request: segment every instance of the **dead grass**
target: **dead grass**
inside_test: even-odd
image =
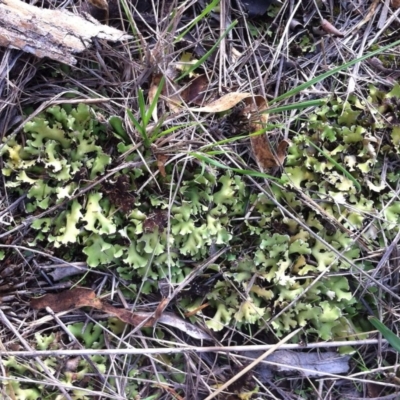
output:
[[[163,140],[156,141],[156,152],[168,155],[168,164],[180,163],[188,165],[191,151],[199,151],[214,143],[226,166],[259,170],[247,139],[221,144],[216,144],[237,135],[237,119],[195,113],[186,105],[173,109],[164,98],[175,96],[173,83],[182,65],[182,54],[189,52],[198,60],[208,52],[234,20],[238,21],[198,70],[209,78],[205,103],[232,91],[247,92],[272,100],[320,74],[399,38],[398,11],[388,6],[388,1],[358,1],[317,3],[313,1],[287,2],[282,6],[272,5],[268,16],[254,20],[247,19],[238,6],[222,0],[219,9],[202,18],[178,43],[173,41],[203,10],[206,1],[150,1],[128,2],[110,3],[110,24],[134,33],[135,39],[129,42],[111,45],[100,41],[80,56],[76,67],[63,66],[48,60],[41,60],[13,49],[1,49],[0,80],[0,131],[2,135],[22,135],[22,127],[28,120],[50,105],[79,102],[96,105],[99,116],[121,116],[135,151],[141,151],[142,140],[126,112],[127,108],[139,119],[138,91],[142,88],[147,98],[155,73],[166,77],[166,88],[157,107],[158,118],[166,116],[161,125],[162,129],[187,124]],[[202,344],[180,331],[163,326],[143,331],[114,322],[115,330],[110,330],[104,322],[107,316],[94,312],[74,311],[55,315],[50,312],[33,312],[28,303],[30,297],[73,287],[78,281],[72,278],[56,283],[48,273],[54,268],[80,265],[84,272],[88,271],[83,258],[66,261],[60,251],[52,255],[47,249],[26,247],[33,235],[30,223],[39,215],[26,219],[24,210],[25,196],[16,199],[5,186],[8,177],[3,176],[0,191],[0,240],[7,255],[0,266],[0,316],[1,396],[5,399],[23,399],[24,393],[8,385],[9,381],[20,382],[19,388],[42,388],[41,399],[101,398],[106,399],[211,399],[218,386],[233,379],[227,390],[236,394],[223,394],[214,398],[234,398],[259,386],[252,398],[267,399],[391,399],[398,398],[397,355],[378,335],[371,335],[369,341],[359,335],[349,338],[356,351],[352,358],[350,371],[344,376],[327,373],[317,379],[277,374],[265,377],[248,373],[243,378],[238,374],[252,359],[242,357],[239,346],[254,345],[265,351],[262,345],[280,343],[280,349],[306,348],[316,351],[322,346],[318,343],[302,343],[286,348],[268,327],[240,329],[230,327],[214,337],[215,351],[201,352]],[[368,97],[368,85],[373,84],[390,90],[394,82],[392,72],[398,69],[398,47],[385,55],[387,62],[383,70],[368,62],[362,62],[305,90],[295,97],[282,100],[279,105],[328,97],[334,94],[344,100],[354,93],[361,99]],[[360,235],[354,237],[355,245],[361,247],[363,261],[372,259],[376,268],[372,274],[357,267],[343,273],[360,282],[359,294],[374,282],[381,313],[391,313],[392,330],[398,331],[397,305],[398,301],[398,235],[371,251]],[[133,303],[126,300],[123,291],[131,284],[120,277],[113,268],[90,269],[86,277],[86,285],[92,287],[100,296],[104,287],[111,293],[109,300],[128,309],[153,312],[161,299],[156,295],[147,295],[141,292]],[[311,107],[300,110],[293,109],[270,118],[278,128],[274,140],[290,139],[302,120],[311,112]],[[98,348],[89,346],[69,332],[66,326],[77,322],[92,324],[105,334]],[[257,193],[265,193],[287,217],[297,220],[323,243],[325,239],[308,227],[300,217],[274,199],[266,181],[248,177],[248,185]],[[321,14],[345,34],[344,38],[316,35]],[[47,335],[55,334],[51,356],[35,356],[38,349],[35,334]],[[65,378],[66,372],[75,373],[79,360],[86,360],[89,369],[71,387]],[[138,191],[154,179],[153,157],[143,155],[142,161],[153,174]],[[314,209],[319,209],[307,195],[295,191],[298,200]],[[87,355],[78,356],[85,347],[105,353],[94,360]],[[185,347],[180,353],[156,354],[155,349]],[[120,165],[114,165],[110,175],[126,167],[126,159],[120,156]],[[341,223],[324,214],[325,219],[338,230]],[[156,123],[152,119],[145,128],[148,133],[155,132]],[[276,310],[274,320],[296,302],[297,298],[282,310]],[[168,194],[171,205],[176,199],[178,189]],[[62,2],[44,2],[46,7],[57,8]],[[325,272],[313,277],[316,282],[324,278]],[[90,189],[91,185],[81,189],[77,196]],[[54,208],[42,213],[50,216]],[[390,279],[386,278],[385,270],[390,270]],[[69,3],[67,8],[80,9]],[[344,254],[334,249],[339,258]],[[182,87],[189,82],[183,78]],[[144,349],[138,355],[135,349]]]

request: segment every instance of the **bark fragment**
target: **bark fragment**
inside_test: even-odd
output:
[[[16,48],[35,55],[40,58],[47,57],[60,62],[71,65],[77,64],[73,55],[83,51],[90,46],[93,38],[109,40],[114,42],[131,38],[132,37],[117,29],[101,24],[88,15],[87,19],[67,11],[43,9],[27,4],[19,0],[0,0],[0,46]]]

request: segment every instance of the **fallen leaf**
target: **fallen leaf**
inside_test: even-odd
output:
[[[47,57],[66,64],[75,65],[77,60],[72,55],[87,50],[93,38],[112,41],[125,40],[133,37],[119,30],[99,23],[92,18],[87,19],[64,10],[57,10],[43,9],[18,0],[2,0],[0,4],[0,46],[17,48],[35,55],[40,58]]]
[[[207,307],[211,304],[208,303],[205,303],[193,310],[184,314],[187,318],[191,317],[197,314],[198,312]]]
[[[305,28],[304,27],[301,22],[293,18],[293,19],[290,20],[289,28],[293,31],[297,31],[303,28]]]
[[[249,93],[236,92],[232,92],[227,94],[203,107],[195,108],[190,108],[191,111],[198,112],[204,112],[213,113],[226,111],[230,109],[245,99],[254,96]]]
[[[165,165],[168,160],[168,156],[166,154],[160,153],[156,153],[155,156],[156,156],[156,160],[157,166],[161,175],[161,176],[165,178],[167,175],[165,169]]]
[[[400,8],[400,0],[392,0],[391,3],[391,7],[395,9],[396,9]]]
[[[198,108],[192,108],[189,110],[200,112],[220,112],[228,110],[234,107],[240,102],[244,102],[246,106],[242,109],[241,114],[245,116],[249,119],[250,123],[251,132],[256,132],[265,129],[268,119],[268,114],[262,111],[268,110],[268,104],[265,98],[259,95],[252,95],[248,93],[234,92],[223,96],[219,99],[210,103],[206,106]],[[281,141],[278,145],[276,151],[273,151],[270,146],[269,141],[265,133],[257,135],[251,135],[250,138],[253,151],[261,171],[283,165],[286,155],[286,150],[291,141],[285,140]]]
[[[395,79],[397,79],[400,75],[400,71],[399,69],[391,68],[387,68],[383,65],[382,61],[375,57],[368,59],[365,61],[371,66],[377,70],[384,73],[385,75],[390,76]]]
[[[334,36],[340,37],[344,37],[344,34],[341,32],[328,21],[326,19],[322,19],[321,23],[321,27],[325,32]]]
[[[47,294],[39,298],[31,298],[30,303],[31,307],[37,310],[49,307],[55,312],[59,312],[68,311],[72,309],[86,307],[91,307],[115,316],[124,322],[134,326],[149,327],[153,326],[157,322],[172,326],[185,332],[192,337],[198,339],[210,340],[211,336],[199,328],[192,324],[185,321],[171,313],[164,313],[164,310],[169,303],[168,299],[163,299],[160,303],[155,312],[143,312],[137,313],[124,309],[117,308],[103,301],[97,297],[94,291],[86,288],[75,288],[56,294]]]
[[[250,139],[254,155],[261,171],[277,167],[282,165],[286,157],[286,150],[290,143],[290,140],[282,140],[278,145],[276,151],[272,150],[267,136],[264,132],[260,134],[251,136]],[[266,110],[268,107],[267,101],[261,96],[256,96],[244,99],[246,106],[241,113],[248,115],[250,122],[252,131],[255,132],[265,129],[268,119],[268,114],[261,112]]]
[[[208,86],[209,82],[207,76],[203,74],[190,81],[186,88],[182,91],[181,96],[182,100],[188,103],[193,103],[199,105],[203,104],[204,99],[206,95],[206,90]]]
[[[49,273],[49,274],[53,279],[54,281],[58,281],[68,277],[80,274],[84,274],[89,269],[86,267],[82,266],[82,267],[70,265],[66,265],[68,266],[60,266],[56,267],[54,271]]]
[[[61,292],[57,294],[46,294],[45,296],[37,298],[31,298],[30,303],[31,307],[35,309],[41,309],[49,307],[55,312],[60,312],[76,308],[79,308],[87,306],[98,308],[99,303],[95,293],[91,290],[86,288],[74,288],[74,289]]]
[[[108,25],[109,15],[109,8],[108,1],[106,0],[88,0],[88,2],[92,5],[97,8],[105,11],[106,15],[106,16],[105,20]]]
[[[196,339],[207,340],[212,340],[212,337],[204,331],[193,324],[189,323],[173,314],[165,312],[158,320],[158,322],[167,325],[174,327],[184,332],[188,335]]]

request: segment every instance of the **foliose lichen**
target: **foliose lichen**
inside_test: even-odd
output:
[[[208,326],[217,331],[229,325],[269,324],[278,336],[299,327],[324,339],[337,338],[362,330],[355,318],[360,309],[344,273],[351,267],[297,222],[288,218],[263,194],[251,190],[245,178],[226,170],[222,172],[195,162],[174,167],[182,179],[178,181],[167,166],[167,179],[145,183],[150,174],[135,151],[126,160],[136,162],[136,167],[117,170],[113,176],[85,191],[86,186],[101,178],[115,166],[118,156],[132,146],[97,122],[94,111],[82,104],[77,107],[53,106],[26,124],[24,140],[9,138],[2,150],[4,172],[10,192],[28,194],[27,213],[33,216],[60,204],[50,213],[36,219],[31,225],[37,232],[31,242],[51,249],[70,259],[85,259],[89,267],[114,266],[122,278],[131,281],[136,288],[145,278],[144,293],[155,290],[157,281],[167,277],[174,283],[181,282],[193,268],[193,263],[205,260],[215,249],[231,246],[225,257],[210,267],[210,271],[224,273],[204,296],[181,299],[180,306],[188,310],[196,308],[205,299],[209,305],[205,312]],[[270,190],[276,200],[296,214],[300,220],[350,261],[368,270],[369,262],[359,263],[360,251],[352,236],[359,233],[371,249],[394,235],[393,227],[399,224],[400,204],[394,196],[398,178],[395,169],[386,169],[386,180],[382,182],[382,172],[387,159],[399,160],[400,128],[386,122],[388,113],[398,119],[398,88],[387,95],[371,87],[371,97],[364,102],[351,95],[347,101],[333,99],[300,124],[298,132],[293,138],[282,176],[283,186],[270,183]],[[341,224],[345,231],[333,226],[311,206],[298,198],[297,189],[301,191]],[[380,114],[371,115],[368,101],[377,105]],[[364,229],[371,216],[378,217],[373,224]],[[315,277],[322,273],[325,277],[315,282]],[[177,193],[170,203],[169,193]],[[323,153],[309,144],[311,140]],[[345,175],[338,165],[347,169]],[[251,207],[251,219],[246,217]],[[290,308],[284,309],[295,300]]]

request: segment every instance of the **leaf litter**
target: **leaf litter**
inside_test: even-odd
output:
[[[44,309],[48,307],[56,313],[65,312],[84,307],[88,307],[105,312],[116,317],[124,322],[134,326],[147,327],[153,327],[157,322],[175,327],[190,336],[196,339],[211,340],[211,336],[204,331],[192,324],[185,321],[171,313],[163,313],[163,303],[161,302],[158,309],[154,313],[148,312],[134,312],[124,309],[117,308],[107,303],[96,296],[95,292],[89,289],[77,287],[70,290],[54,294],[47,294],[41,297],[31,299],[30,304],[32,308],[37,310]]]

